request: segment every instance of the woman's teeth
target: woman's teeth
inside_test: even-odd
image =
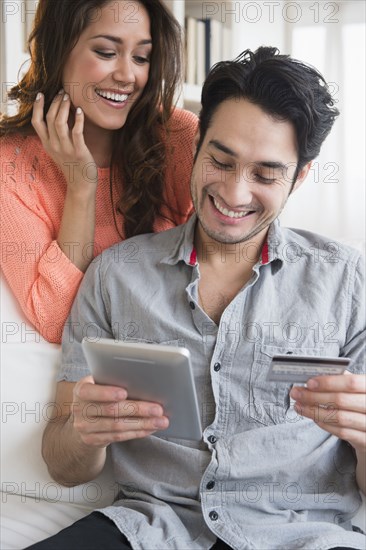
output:
[[[250,211],[242,212],[235,212],[222,207],[216,200],[217,199],[213,198],[213,201],[216,208],[224,215],[233,218],[240,218],[244,217],[250,213]]]
[[[117,102],[124,102],[128,99],[128,95],[126,94],[122,94],[107,92],[105,92],[101,90],[96,90],[97,95],[98,95],[109,100],[111,100]]]

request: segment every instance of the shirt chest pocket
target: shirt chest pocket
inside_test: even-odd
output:
[[[294,384],[283,382],[271,382],[267,381],[267,376],[273,356],[279,354],[286,354],[320,356],[324,354],[324,350],[320,347],[315,348],[275,346],[258,343],[255,347],[254,360],[251,367],[249,386],[250,399],[249,400],[249,415],[252,420],[266,426],[288,422],[297,422],[301,421],[302,417],[298,415],[291,405],[291,401],[289,393]]]

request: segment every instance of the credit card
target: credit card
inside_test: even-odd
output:
[[[300,356],[287,354],[285,355],[274,355],[267,376],[267,381],[272,381],[292,383],[305,383],[312,377],[323,375],[335,375],[342,374],[347,368],[350,362],[350,358],[330,357]]]

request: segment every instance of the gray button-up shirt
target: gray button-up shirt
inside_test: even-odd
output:
[[[208,549],[220,538],[234,549],[326,549],[338,546],[365,549],[365,535],[352,532],[351,519],[361,503],[355,480],[355,455],[351,446],[318,427],[314,422],[297,414],[288,395],[292,385],[265,381],[272,355],[285,353],[351,357],[351,372],[360,373],[365,370],[365,312],[363,296],[362,259],[357,251],[305,231],[281,229],[277,221],[272,224],[259,261],[254,267],[252,277],[223,312],[219,327],[208,317],[199,305],[197,289],[200,274],[193,245],[196,217],[186,224],[162,233],[140,236],[123,242],[105,251],[93,261],[84,278],[64,332],[62,365],[58,380],[76,381],[89,373],[80,345],[83,336],[186,346],[191,353],[204,433],[200,443],[163,437],[163,432],[146,438],[110,445],[118,492],[115,504],[102,510],[127,537],[134,549]],[[233,245],[230,252],[241,262],[240,249]]]

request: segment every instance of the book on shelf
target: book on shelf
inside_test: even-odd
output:
[[[205,19],[206,31],[206,73],[207,75],[212,66],[223,59],[223,25],[220,21],[213,19]]]
[[[197,19],[189,16],[185,20],[185,44],[186,70],[185,79],[188,84],[196,84],[196,61],[197,39]]]
[[[202,86],[206,76],[206,40],[205,36],[206,32],[206,26],[204,20],[197,20],[197,29],[196,36],[197,40],[196,44],[197,48],[196,75],[196,85]]]
[[[187,15],[185,22],[185,39],[186,49],[185,53],[186,65],[186,84],[202,86],[204,80],[212,66],[223,59],[229,59],[231,56],[231,36],[230,29],[225,27],[220,21],[213,19],[209,19],[201,20]]]

